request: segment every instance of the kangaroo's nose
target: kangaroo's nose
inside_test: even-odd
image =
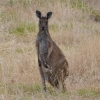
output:
[[[44,26],[43,25],[42,30],[44,30]]]

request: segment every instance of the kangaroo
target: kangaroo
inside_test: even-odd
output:
[[[46,81],[52,85],[52,86],[62,90],[66,90],[65,82],[64,82],[66,78],[69,74],[68,68],[68,63],[64,55],[61,50],[52,39],[49,33],[48,26],[48,19],[51,17],[52,13],[53,12],[48,12],[46,16],[44,18],[42,15],[40,11],[36,10],[36,15],[39,19],[39,30],[36,40],[36,45],[37,51],[38,61],[39,69],[42,81],[43,91],[46,91],[46,83],[45,83]]]

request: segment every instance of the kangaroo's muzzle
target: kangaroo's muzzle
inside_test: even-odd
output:
[[[44,30],[45,29],[43,25],[42,30]]]

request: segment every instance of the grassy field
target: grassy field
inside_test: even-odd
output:
[[[84,0],[28,0],[0,0],[0,100],[100,100],[100,1],[98,0]],[[47,93],[43,94],[41,91],[41,80],[38,68],[36,50],[35,46],[35,42],[36,36],[38,32],[38,19],[35,13],[36,10],[40,10],[45,16],[48,11],[54,12],[49,22],[49,31],[53,39],[58,45],[64,53],[69,64],[69,68],[70,74],[66,81],[66,85],[67,89],[66,93],[58,92],[60,91],[53,89],[47,82]]]

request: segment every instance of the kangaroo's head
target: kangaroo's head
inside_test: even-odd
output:
[[[43,16],[42,15],[40,11],[36,10],[36,14],[39,19],[39,30],[43,30],[48,31],[48,19],[51,17],[52,13],[53,12],[48,12],[46,16],[45,17]]]

